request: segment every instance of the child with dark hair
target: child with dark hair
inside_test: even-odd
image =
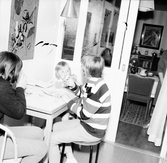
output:
[[[112,57],[111,49],[107,48],[106,48],[102,51],[101,56],[102,58],[103,56],[104,62],[106,67],[111,67]]]
[[[16,55],[10,52],[4,51],[0,53],[0,123],[3,123],[4,115],[5,115],[18,120],[22,118],[23,118],[26,113],[26,101],[25,97],[26,79],[25,75],[21,72],[22,66],[23,64],[20,58]],[[9,127],[9,128],[14,134],[15,135],[18,148],[18,157],[22,157],[23,158],[21,162],[24,163],[37,163],[41,161],[45,155],[47,151],[47,147],[43,140],[44,136],[43,130],[37,127],[27,126],[18,126],[16,127]],[[9,138],[7,141],[5,152],[4,159],[10,159],[14,158],[14,152],[13,154],[14,149],[13,144]],[[4,137],[0,136],[0,150],[3,144],[3,138]],[[0,134],[1,136],[1,131]]]

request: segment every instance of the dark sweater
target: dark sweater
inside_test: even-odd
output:
[[[12,118],[16,119],[20,119],[25,115],[26,111],[26,102],[25,98],[24,89],[20,87],[18,87],[15,89],[13,89],[12,85],[7,81],[0,77],[0,121],[1,123],[4,116],[5,115],[6,115]]]

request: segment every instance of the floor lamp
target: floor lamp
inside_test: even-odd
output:
[[[67,0],[67,1],[64,7],[60,16],[65,17],[77,18],[77,12],[76,14],[75,4],[74,0]]]

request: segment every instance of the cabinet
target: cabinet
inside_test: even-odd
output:
[[[159,58],[155,56],[151,57],[153,56],[138,55],[138,67],[141,67],[148,70],[149,71],[157,71],[158,61],[159,63]]]
[[[154,58],[153,56],[152,64],[151,71],[157,71],[159,59],[161,58],[155,56]]]
[[[153,58],[154,57],[150,56],[138,55],[138,58],[139,62],[138,66],[148,70],[151,71]]]

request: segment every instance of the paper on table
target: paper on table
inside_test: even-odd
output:
[[[52,86],[53,84],[50,82],[45,82],[40,80],[32,79],[28,79],[27,84],[35,86],[38,86],[43,88],[47,88]]]
[[[56,90],[53,86],[48,88],[42,89],[44,93],[48,94],[46,95],[54,96],[55,92],[56,94],[56,95],[60,97],[66,102],[68,102],[76,97],[75,94],[71,91],[65,88],[57,89]]]

